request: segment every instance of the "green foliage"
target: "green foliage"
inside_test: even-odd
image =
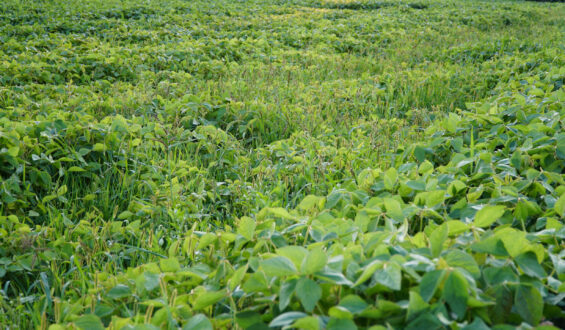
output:
[[[287,327],[303,329],[464,328],[563,326],[565,305],[565,196],[565,103],[564,8],[561,4],[427,0],[414,3],[340,0],[246,1],[74,1],[25,3],[9,0],[0,6],[0,303],[0,323],[6,327],[65,329],[179,328],[190,329]]]

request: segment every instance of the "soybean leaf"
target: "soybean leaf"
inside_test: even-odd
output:
[[[351,286],[354,284],[341,273],[335,271],[327,270],[327,269],[321,272],[318,272],[315,274],[316,278],[335,284]]]
[[[330,318],[326,328],[328,330],[356,330],[358,329],[354,322],[352,320],[344,319]]]
[[[376,282],[381,284],[393,290],[400,290],[401,286],[401,271],[400,267],[395,263],[385,263],[382,268],[378,269],[373,276],[373,278]]]
[[[407,320],[411,320],[422,312],[426,310],[429,306],[423,298],[418,293],[414,291],[410,291],[409,294],[409,300],[407,314]]]
[[[451,250],[445,255],[445,259],[448,265],[452,267],[459,267],[467,271],[476,278],[480,277],[480,270],[478,265],[474,258],[470,255],[460,250]]]
[[[302,264],[309,252],[308,250],[301,246],[288,245],[277,249],[277,254],[283,257],[285,257],[292,261],[296,268],[296,269],[300,269]]]
[[[297,280],[295,279],[290,279],[292,280],[288,280],[281,285],[279,292],[279,309],[282,311],[287,307],[290,302],[292,295],[293,294],[296,287]]]
[[[255,324],[260,323],[261,323],[261,316],[262,315],[257,312],[253,311],[243,311],[245,312],[240,312],[236,314],[236,321],[239,326],[244,329],[247,329]]]
[[[116,286],[109,290],[107,296],[110,298],[115,299],[119,299],[131,296],[133,294],[128,286],[121,284],[116,285]]]
[[[164,258],[160,260],[160,266],[162,271],[165,272],[176,272],[181,269],[178,259],[174,257],[169,257],[171,258]]]
[[[319,248],[318,248],[309,252],[302,264],[302,269],[303,273],[310,275],[322,270],[323,270],[326,265],[327,261],[327,257],[326,253]]]
[[[277,256],[263,261],[260,263],[261,267],[267,276],[287,276],[296,274],[297,270],[293,263],[287,258],[281,256]]]
[[[397,171],[394,167],[390,167],[385,173],[384,176],[384,184],[386,189],[388,190],[392,190],[397,181],[398,177],[398,175]]]
[[[374,274],[376,270],[383,266],[383,262],[380,260],[375,260],[371,262],[371,263],[364,267],[364,269],[361,275],[357,280],[354,285],[354,287],[359,285],[366,281],[368,279]]]
[[[99,317],[93,314],[87,314],[80,317],[74,321],[74,323],[79,329],[88,330],[101,330],[105,329]]]
[[[245,265],[237,269],[232,275],[228,281],[228,287],[230,291],[233,291],[240,284],[244,277],[248,267],[249,266]]]
[[[502,323],[506,321],[510,315],[513,304],[513,295],[511,291],[506,285],[502,284],[489,288],[487,291],[488,294],[495,299],[495,304],[489,312],[490,317],[494,323]]]
[[[318,284],[313,280],[308,278],[302,277],[296,285],[296,294],[300,300],[304,308],[308,312],[312,312],[316,304],[322,295],[322,290]]]
[[[208,318],[203,314],[197,314],[190,318],[186,324],[184,325],[183,330],[213,330],[213,328],[212,324]]]
[[[516,307],[518,314],[522,317],[524,321],[534,326],[537,326],[541,320],[543,316],[543,299],[540,293],[537,289],[530,285],[522,284],[517,287],[515,297],[514,303]]]
[[[207,307],[217,302],[226,297],[226,292],[222,290],[223,291],[209,291],[201,293],[195,300],[193,305],[193,309],[195,310],[199,310]]]
[[[348,295],[342,299],[341,300],[339,304],[339,306],[340,306],[346,309],[353,314],[357,314],[362,312],[369,306],[362,298],[357,295]]]
[[[248,240],[252,240],[253,238],[256,226],[255,221],[249,217],[243,217],[241,218],[237,232],[242,236]]]
[[[314,316],[309,316],[301,318],[295,321],[292,326],[297,329],[312,330],[318,330],[319,328],[320,322],[318,318]]]
[[[563,217],[565,210],[565,194],[562,194],[559,198],[555,203],[554,205],[554,209],[558,216]]]
[[[534,252],[528,251],[516,257],[515,260],[518,265],[522,270],[526,274],[533,277],[542,278],[548,276],[543,268],[538,262],[537,256]]]
[[[446,240],[448,237],[448,228],[446,223],[444,223],[438,227],[434,230],[430,236],[430,247],[432,254],[433,257],[438,257],[443,249],[443,245]]]
[[[275,318],[269,323],[269,327],[283,327],[288,326],[292,324],[298,319],[308,316],[307,314],[300,312],[288,312],[280,315]]]
[[[452,311],[456,314],[458,319],[462,319],[465,315],[467,307],[468,291],[468,284],[466,280],[458,271],[454,270],[448,276],[445,283],[442,296],[449,306]]]
[[[420,295],[425,302],[429,302],[434,295],[436,291],[443,279],[445,272],[444,270],[436,270],[427,273],[423,276],[419,286],[420,290]]]
[[[477,212],[475,216],[474,225],[477,227],[483,228],[487,227],[491,225],[496,221],[503,215],[505,211],[505,207],[501,205],[494,205],[496,206],[487,205]]]

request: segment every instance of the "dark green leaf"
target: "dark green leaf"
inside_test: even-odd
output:
[[[541,320],[543,316],[543,299],[540,293],[537,289],[532,286],[528,285],[519,285],[516,290],[515,299],[514,303],[516,307],[518,314],[522,317],[524,321],[534,326],[538,325]]]
[[[543,268],[538,262],[536,254],[534,252],[528,251],[516,257],[515,260],[518,265],[522,270],[526,274],[533,277],[542,278],[546,277],[547,275]]]
[[[437,289],[442,281],[444,277],[445,271],[443,270],[436,270],[434,271],[428,272],[423,276],[419,286],[420,295],[425,302],[429,302],[434,295]]]
[[[445,283],[442,296],[449,306],[452,311],[457,315],[458,319],[462,319],[465,315],[467,307],[467,300],[469,295],[468,290],[468,284],[466,280],[458,271],[454,270],[448,276]]]
[[[326,330],[356,330],[358,329],[354,322],[352,320],[346,319],[342,319],[330,318],[330,319],[327,325]]]

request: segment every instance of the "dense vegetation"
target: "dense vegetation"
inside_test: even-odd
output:
[[[415,0],[411,1],[336,0],[181,1],[93,0],[28,1],[6,0],[0,6],[0,323],[4,328],[185,329],[289,327],[303,329],[410,328],[499,329],[564,326],[565,288],[565,4],[512,1]]]

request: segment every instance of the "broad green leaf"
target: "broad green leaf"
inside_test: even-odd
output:
[[[398,174],[396,169],[394,167],[390,167],[384,174],[384,182],[385,188],[389,191],[393,189],[395,184],[396,184],[398,178]]]
[[[434,169],[434,166],[430,161],[426,160],[423,163],[422,162],[418,168],[418,172],[421,174],[431,173]]]
[[[448,236],[457,236],[462,233],[468,230],[469,226],[463,222],[458,220],[453,220],[446,222],[448,227]]]
[[[434,329],[441,329],[445,327],[434,314],[430,313],[423,313],[408,324],[405,329],[408,330]]]
[[[531,250],[532,245],[526,237],[526,233],[520,230],[518,230],[513,228],[507,227],[500,230],[496,231],[494,236],[500,239],[503,243],[505,248],[509,255],[515,258],[516,257],[526,251]]]
[[[488,227],[498,220],[505,212],[505,207],[501,205],[494,205],[496,206],[487,205],[480,210],[476,213],[474,221],[474,226],[482,228]]]
[[[491,254],[497,256],[507,256],[509,255],[502,240],[495,236],[491,236],[483,239],[479,242],[472,244],[470,247],[472,251]]]
[[[296,269],[300,269],[306,257],[310,252],[302,246],[288,245],[281,248],[277,249],[276,253],[281,256],[287,258],[292,261],[296,268]]]
[[[298,273],[296,268],[294,264],[287,258],[281,256],[277,256],[263,261],[259,264],[261,268],[267,276],[276,276],[280,277],[285,276],[294,275]]]
[[[417,316],[422,312],[426,310],[429,306],[420,295],[415,291],[410,291],[409,294],[409,299],[407,315],[407,320],[410,320]]]
[[[430,239],[430,249],[433,257],[438,257],[443,249],[443,243],[447,240],[448,236],[448,228],[446,223],[443,223],[434,230],[430,236],[429,241]]]
[[[390,198],[385,198],[384,201],[384,205],[386,209],[386,214],[393,219],[397,221],[402,221],[404,218],[401,205],[397,200]]]
[[[339,306],[334,306],[329,309],[328,314],[331,317],[341,319],[353,319],[353,315],[350,311],[343,307]]]
[[[257,312],[253,311],[243,311],[245,312],[240,312],[236,314],[236,322],[238,326],[244,329],[247,329],[255,324],[263,322],[262,321],[261,316],[262,315]]]
[[[255,221],[249,217],[244,216],[241,219],[238,226],[237,233],[239,234],[248,240],[252,240],[253,238],[256,226]]]
[[[294,322],[292,326],[297,329],[310,330],[317,330],[319,329],[319,325],[320,323],[317,317],[313,316],[308,316],[299,319]]]
[[[308,275],[313,274],[319,271],[323,270],[327,263],[327,256],[325,252],[320,249],[322,248],[317,248],[310,251],[304,260],[302,264],[302,269],[303,273]]]
[[[414,155],[416,159],[418,162],[422,162],[425,160],[426,154],[426,149],[419,145],[417,145],[414,149]]]
[[[203,314],[197,314],[190,318],[186,324],[184,325],[183,330],[213,330],[213,328],[212,324],[208,318]]]
[[[96,152],[102,152],[106,150],[106,145],[105,145],[101,143],[98,143],[94,144],[94,145],[92,150]]]
[[[558,216],[563,217],[563,216],[565,212],[565,194],[562,194],[559,198],[555,203],[554,205],[554,209]]]
[[[177,258],[175,257],[171,257],[169,258],[162,258],[160,261],[160,267],[163,272],[176,272],[180,270],[181,269],[180,264]]]
[[[293,220],[296,218],[290,214],[286,209],[279,207],[275,208],[269,208],[269,210],[268,210],[270,214],[276,217],[279,217],[284,219]]]
[[[77,166],[73,166],[68,169],[68,172],[84,172],[87,171],[82,168]]]
[[[362,298],[357,295],[356,295],[350,294],[352,295],[347,295],[347,296],[340,300],[339,306],[344,308],[351,312],[353,314],[358,314],[362,312],[369,306]]]
[[[114,287],[108,291],[107,296],[112,299],[119,299],[129,297],[133,294],[132,293],[129,287],[125,285],[121,284],[119,284]]]
[[[469,295],[468,290],[468,284],[466,280],[458,271],[454,270],[448,276],[445,283],[443,290],[442,296],[449,306],[451,310],[457,315],[458,319],[461,319],[465,316],[467,307],[467,300]]]
[[[389,262],[384,264],[382,268],[379,269],[374,273],[373,278],[376,282],[381,284],[393,290],[401,290],[401,271],[400,266],[393,262]]]
[[[292,324],[297,320],[304,317],[307,317],[308,315],[304,313],[300,312],[288,312],[279,315],[276,317],[269,323],[269,327],[283,327],[288,326]]]
[[[557,142],[556,147],[556,154],[559,159],[565,159],[565,139],[561,137],[560,137]]]
[[[232,275],[228,281],[228,286],[230,291],[234,291],[236,287],[240,284],[244,277],[247,271],[248,267],[248,265],[244,265],[246,266],[242,266],[235,271]]]
[[[105,329],[99,317],[93,314],[87,314],[80,317],[73,322],[76,326],[78,328],[84,330],[103,330]]]
[[[434,271],[428,272],[423,276],[419,286],[420,295],[425,302],[429,302],[434,295],[444,277],[445,271],[443,270],[436,270]]]
[[[314,275],[318,278],[324,281],[335,284],[351,286],[354,284],[341,273],[329,270],[323,270],[325,271],[318,272]]]
[[[148,273],[150,272],[144,272],[143,277],[143,285],[144,287],[148,292],[153,290],[158,287],[160,282],[160,278],[158,274]]]
[[[344,319],[330,318],[330,319],[327,325],[326,330],[356,330],[358,329],[354,322],[353,321],[348,319]]]
[[[57,196],[61,196],[65,194],[68,190],[68,189],[66,185],[63,185],[57,189]]]
[[[307,312],[312,312],[316,304],[322,295],[322,290],[320,286],[316,282],[311,279],[303,277],[304,278],[299,279],[296,285],[296,289],[295,291],[302,304],[302,305]]]
[[[126,211],[121,212],[118,216],[118,219],[123,220],[123,219],[127,219],[133,216],[134,214],[131,212],[126,210]]]
[[[268,289],[268,283],[264,273],[262,272],[256,272],[251,275],[244,283],[242,287],[243,291],[247,293],[251,293],[263,291]]]
[[[365,266],[363,271],[362,273],[355,283],[354,286],[355,287],[361,284],[371,277],[375,272],[375,271],[383,266],[383,262],[380,260],[374,260],[369,264]]]
[[[406,185],[410,188],[416,191],[425,191],[425,189],[426,185],[424,181],[418,180],[411,180],[406,182]]]
[[[507,321],[512,309],[513,305],[513,297],[512,292],[505,283],[500,285],[497,285],[488,289],[487,294],[495,299],[495,304],[489,311],[489,315],[494,323],[503,323]]]
[[[508,267],[488,267],[483,269],[483,276],[486,282],[490,286],[495,286],[493,285],[503,284],[506,282],[518,282],[518,276],[512,268]]]
[[[437,191],[432,191],[427,193],[426,198],[426,206],[429,207],[433,207],[444,202],[445,196],[445,191],[443,190],[435,190]]]
[[[309,211],[318,207],[320,207],[321,208],[325,198],[313,195],[309,195],[305,197],[304,198],[297,207],[299,209],[305,211]]]
[[[546,277],[547,275],[543,268],[538,262],[536,254],[534,252],[528,251],[516,257],[515,260],[518,265],[522,270],[526,274],[530,276],[539,278],[541,279]]]
[[[296,279],[286,280],[280,287],[279,292],[279,307],[280,311],[284,311],[290,302],[296,287],[297,281]]]
[[[198,248],[201,249],[210,245],[216,242],[217,240],[217,236],[213,233],[205,233],[199,240]]]
[[[481,318],[477,317],[471,323],[462,328],[462,330],[489,330],[491,329]]]
[[[480,277],[480,270],[477,263],[474,258],[470,255],[460,250],[450,250],[445,256],[445,260],[449,266],[454,267],[459,267],[469,272],[472,276],[476,278]]]
[[[225,291],[221,290],[222,291],[207,291],[200,294],[198,296],[195,300],[193,304],[193,309],[196,310],[200,310],[214,304],[219,301],[226,297],[226,295],[227,295]]]
[[[543,299],[540,293],[537,289],[530,285],[523,285],[525,284],[517,286],[514,303],[516,307],[518,314],[522,317],[524,321],[534,326],[537,326],[541,320],[543,316],[543,312],[544,304]]]

